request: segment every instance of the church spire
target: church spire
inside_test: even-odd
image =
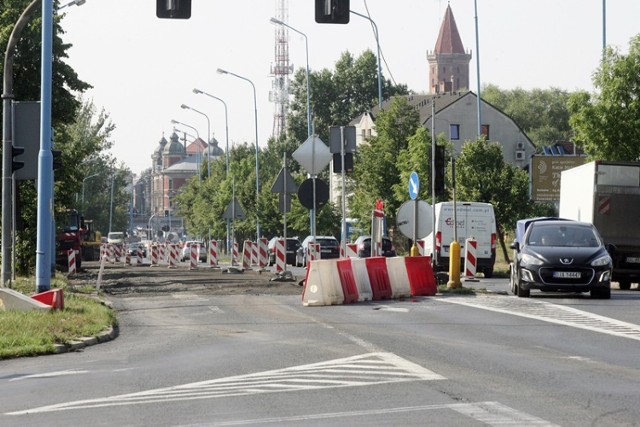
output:
[[[465,51],[455,20],[451,7],[448,4],[433,52],[427,52],[427,57],[429,64],[429,83],[430,93],[434,94],[444,92],[451,92],[469,88],[469,63],[471,59],[471,54]]]

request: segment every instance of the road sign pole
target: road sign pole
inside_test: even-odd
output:
[[[412,237],[413,243],[411,250],[410,256],[414,257],[415,256],[419,256],[419,249],[417,244],[418,224],[418,200],[414,198],[414,210],[413,214],[414,222],[413,233]]]

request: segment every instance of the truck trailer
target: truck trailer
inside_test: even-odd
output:
[[[561,172],[559,217],[591,223],[595,226],[602,237],[613,262],[612,280],[618,282],[620,289],[629,289],[632,283],[638,283],[640,279],[640,162],[594,161]]]

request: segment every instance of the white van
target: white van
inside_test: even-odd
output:
[[[107,242],[110,244],[121,244],[124,242],[125,236],[124,232],[109,232],[107,238]]]
[[[461,265],[461,270],[464,269],[465,249],[465,242],[467,238],[474,238],[477,242],[477,257],[476,272],[482,272],[487,278],[492,276],[495,261],[496,249],[496,225],[493,207],[490,203],[474,202],[456,202],[457,239],[460,245]],[[435,261],[436,271],[449,271],[449,247],[454,238],[453,227],[454,218],[453,211],[453,202],[443,202],[435,204],[435,254],[433,250],[433,232],[424,239],[425,254],[432,257]]]

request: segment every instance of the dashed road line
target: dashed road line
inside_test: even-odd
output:
[[[586,330],[640,341],[640,326],[565,306],[542,301],[507,297],[492,297],[476,296],[472,298],[460,297],[443,298],[438,301],[462,305],[507,314],[513,315]]]

